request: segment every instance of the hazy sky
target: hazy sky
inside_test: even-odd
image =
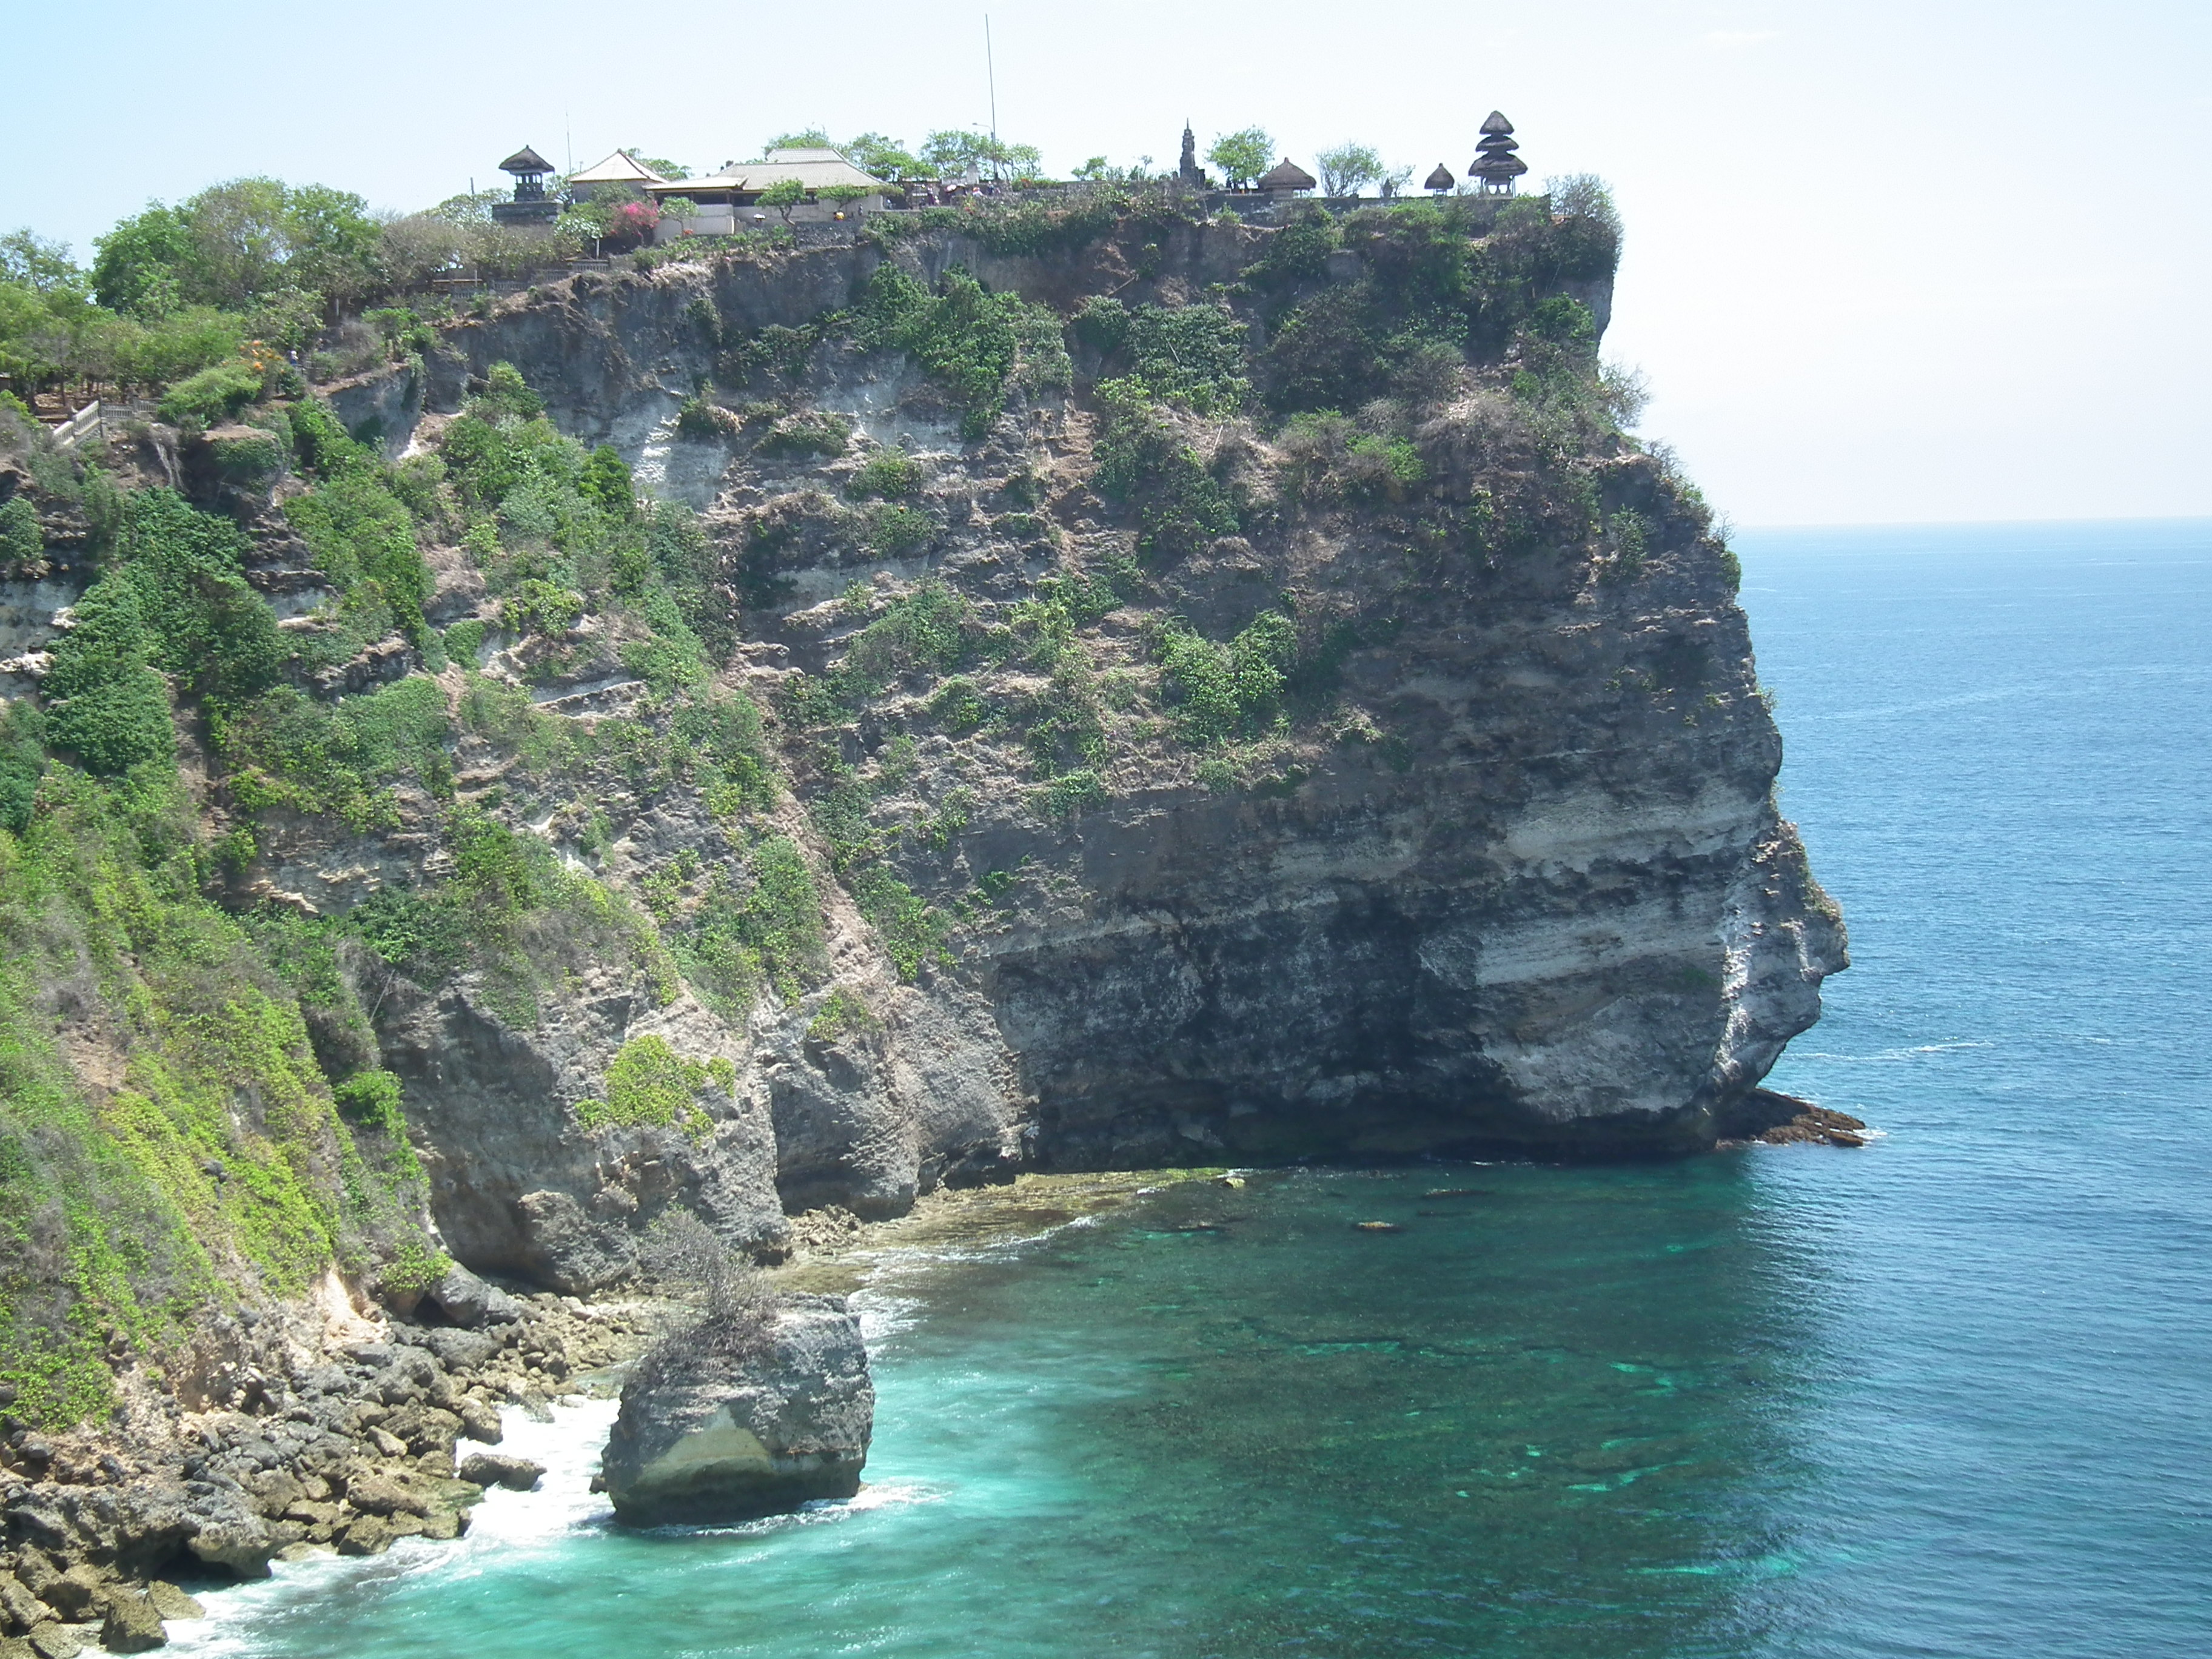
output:
[[[1589,170],[1612,180],[1629,227],[1609,354],[1649,375],[1648,435],[1673,443],[1718,507],[1741,524],[2212,514],[2205,398],[2212,368],[2205,276],[2212,245],[2212,4],[1872,0],[1814,7],[1751,0],[1533,0],[1524,5],[1246,3],[992,4],[1000,128],[1064,171],[1091,154],[1171,165],[1186,114],[1200,135],[1258,122],[1295,158],[1351,137],[1418,168],[1468,166],[1483,115],[1499,106],[1516,123],[1533,176]],[[623,143],[710,169],[788,127],[884,131],[916,143],[931,127],[988,124],[981,9],[848,2],[840,5],[387,3],[351,8],[226,0],[205,6],[0,0],[13,162],[0,186],[0,228],[26,222],[90,256],[92,239],[123,213],[249,172],[351,187],[377,206],[417,207],[495,178],[495,163],[522,143],[581,165]]]

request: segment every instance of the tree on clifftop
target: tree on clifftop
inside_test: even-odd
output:
[[[1269,167],[1275,151],[1273,137],[1261,127],[1253,126],[1219,136],[1207,152],[1207,160],[1221,171],[1224,184],[1231,188],[1246,188]]]
[[[1382,179],[1385,170],[1378,153],[1369,146],[1346,143],[1322,152],[1316,157],[1325,197],[1356,197],[1364,186]]]
[[[907,149],[902,141],[874,132],[860,134],[842,147],[842,152],[856,167],[873,177],[894,181],[922,177],[927,171],[920,159]]]
[[[213,186],[173,209],[154,204],[97,240],[92,281],[101,304],[128,313],[160,316],[180,305],[205,305],[240,311],[288,289],[318,295],[337,308],[378,289],[385,279],[379,258],[380,232],[359,196],[320,185],[289,186],[275,179],[250,177]]]
[[[791,222],[792,210],[805,201],[805,192],[803,183],[796,179],[787,179],[771,185],[761,193],[757,199],[758,205],[776,209],[787,225]]]

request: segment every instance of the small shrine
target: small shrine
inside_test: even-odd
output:
[[[544,179],[555,171],[552,165],[527,145],[499,164],[499,168],[515,179],[512,200],[492,205],[492,216],[498,222],[513,225],[549,224],[558,216],[560,204],[545,192]]]
[[[1194,133],[1188,121],[1181,139],[1181,153],[1177,173],[1178,181],[1191,189],[1203,190],[1210,187],[1210,179],[1197,161]]]
[[[1450,192],[1457,181],[1451,171],[1440,162],[1427,177],[1424,182],[1423,189],[1440,195]]]
[[[1528,166],[1516,153],[1519,146],[1512,137],[1514,126],[1500,112],[1493,111],[1481,125],[1477,155],[1469,170],[1470,178],[1480,181],[1481,192],[1487,195],[1513,195],[1516,179],[1528,172]]]

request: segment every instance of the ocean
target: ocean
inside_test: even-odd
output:
[[[1025,1241],[889,1266],[863,1297],[881,1394],[868,1484],[859,1501],[744,1528],[627,1536],[585,1488],[611,1407],[586,1403],[510,1436],[552,1468],[538,1494],[493,1493],[460,1546],[408,1543],[371,1562],[314,1560],[207,1598],[215,1617],[173,1627],[173,1651],[345,1659],[692,1659],[696,1656],[1666,1656],[2157,1659],[2212,1653],[2212,521],[1743,532],[1744,600],[1787,745],[1782,799],[1850,924],[1855,963],[1771,1081],[1876,1126],[1868,1148],[1761,1147],[1665,1165],[1496,1164],[1255,1174],[1242,1189],[1187,1182]]]

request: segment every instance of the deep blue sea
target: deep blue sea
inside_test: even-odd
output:
[[[1759,1148],[1674,1164],[1603,1169],[1501,1165],[1255,1176],[1242,1191],[1188,1183],[1021,1244],[887,1270],[866,1297],[881,1397],[869,1486],[855,1504],[732,1531],[624,1537],[583,1489],[608,1407],[583,1406],[511,1437],[555,1465],[541,1494],[494,1494],[461,1546],[407,1545],[374,1563],[308,1562],[211,1600],[216,1618],[175,1630],[185,1650],[341,1659],[689,1659],[692,1656],[1713,1656],[2201,1659],[2212,1647],[2212,521],[1743,533],[1744,599],[1788,746],[1783,800],[1850,921],[1855,963],[1773,1079],[1884,1130],[1868,1149]],[[1353,1219],[1399,1221],[1400,1234],[1356,1233]]]

